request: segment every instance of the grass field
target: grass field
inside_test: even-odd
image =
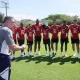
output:
[[[20,56],[20,51],[16,52],[17,53],[16,55],[16,59],[13,63],[12,61],[12,67],[11,80],[80,80],[80,60],[76,57],[78,56],[74,57],[72,55],[72,50],[70,42],[68,45],[68,51],[67,53],[68,57],[63,58],[59,57],[61,56],[60,50],[60,46],[59,44],[59,48],[56,56],[51,58],[52,57],[46,57],[45,55],[45,51],[44,46],[45,45],[41,44],[41,54],[40,56],[32,57],[28,57],[22,58],[18,57]]]

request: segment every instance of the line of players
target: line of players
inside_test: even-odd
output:
[[[46,26],[44,23],[43,25],[39,23],[39,21],[37,18],[36,23],[37,24],[29,25],[28,25],[27,29],[22,22],[21,24],[20,22],[20,27],[17,27],[15,24],[13,36],[15,42],[15,44],[17,40],[18,42],[18,44],[21,45],[25,43],[25,33],[26,35],[26,39],[28,47],[28,56],[31,56],[32,54],[32,46],[34,41],[34,55],[35,57],[37,53],[36,52],[37,47],[38,49],[38,53],[40,56],[40,49],[41,39],[43,39],[43,44],[45,45],[46,55],[47,56],[52,55],[50,56],[55,56],[57,52],[58,48],[59,36],[58,37],[59,32],[61,33],[60,37],[61,49],[61,55],[64,56],[68,56],[66,55],[67,49],[67,45],[69,41],[68,40],[68,34],[70,30],[71,40],[72,48],[73,52],[73,56],[76,56],[75,45],[76,45],[78,56],[78,58],[80,58],[79,43],[79,39],[80,27],[77,23],[77,21],[78,20],[74,19],[73,24],[72,24],[68,26],[65,19],[62,24],[61,26],[60,24],[60,26],[56,24],[56,20],[53,20],[53,25],[49,27],[50,26]],[[21,57],[26,55],[26,54],[22,49],[21,52],[20,57],[21,55]],[[15,52],[13,52],[13,58],[15,58]],[[52,34],[51,41],[50,38],[49,33],[50,34]],[[65,48],[62,46],[64,46],[65,43]],[[16,36],[17,34],[17,38]],[[47,46],[48,44],[48,48]],[[54,47],[55,45],[55,49]],[[64,48],[64,50],[62,49]],[[49,48],[49,52],[48,50]]]

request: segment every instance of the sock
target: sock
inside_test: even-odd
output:
[[[73,53],[76,53],[74,50]]]
[[[33,53],[36,54],[36,52]]]
[[[21,52],[21,56],[22,54],[24,52]]]
[[[15,54],[13,54],[13,58],[15,58]]]
[[[45,52],[48,54],[48,51]]]

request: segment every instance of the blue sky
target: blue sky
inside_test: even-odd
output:
[[[15,19],[19,20],[24,19],[33,19],[34,20],[38,18],[41,19],[46,17],[51,14],[61,14],[74,15],[78,15],[79,17],[80,13],[80,8],[79,10],[80,4],[80,0],[8,0],[9,4],[8,15],[15,17]],[[0,8],[0,12],[5,13],[5,9],[4,8]],[[4,6],[1,2],[0,5],[0,6]],[[2,0],[5,1],[7,0]]]

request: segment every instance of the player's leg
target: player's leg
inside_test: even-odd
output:
[[[40,56],[40,45],[41,41],[38,41],[38,53]]]
[[[30,55],[32,55],[32,45],[30,45]]]
[[[30,55],[30,47],[28,42],[28,58]]]
[[[54,54],[54,46],[53,48],[54,43],[54,39],[51,39],[51,44],[52,54]]]
[[[72,44],[73,56],[76,56],[75,45],[75,43]]]
[[[67,44],[69,43],[65,42],[65,53],[64,51],[65,57],[67,57]]]
[[[75,47],[76,39],[72,39],[71,37],[72,48],[73,52],[73,56],[77,56],[76,55]]]
[[[37,41],[35,37],[34,48],[34,57],[36,55],[37,43]]]
[[[79,46],[79,39],[76,39],[76,45],[78,56],[79,60],[80,59],[80,55]]]
[[[79,44],[76,44],[77,52],[79,55]]]
[[[41,40],[41,36],[39,36],[37,40],[38,40],[38,53],[40,56],[40,48]]]
[[[12,56],[13,54],[12,60],[15,60],[15,51],[13,51]],[[14,40],[15,44],[17,44],[17,42],[18,41]]]
[[[58,48],[58,43],[55,43],[56,47],[55,45],[55,55],[56,55]]]
[[[49,56],[51,54],[51,50],[50,43],[48,44],[49,52]]]
[[[61,54],[63,54],[63,45],[64,43],[62,38],[60,39],[61,47]]]
[[[48,53],[47,44],[43,44],[45,45],[46,55],[47,57]]]
[[[61,54],[63,57],[63,44],[65,43],[61,42]]]
[[[32,55],[32,49],[33,41],[30,41],[30,55]]]

